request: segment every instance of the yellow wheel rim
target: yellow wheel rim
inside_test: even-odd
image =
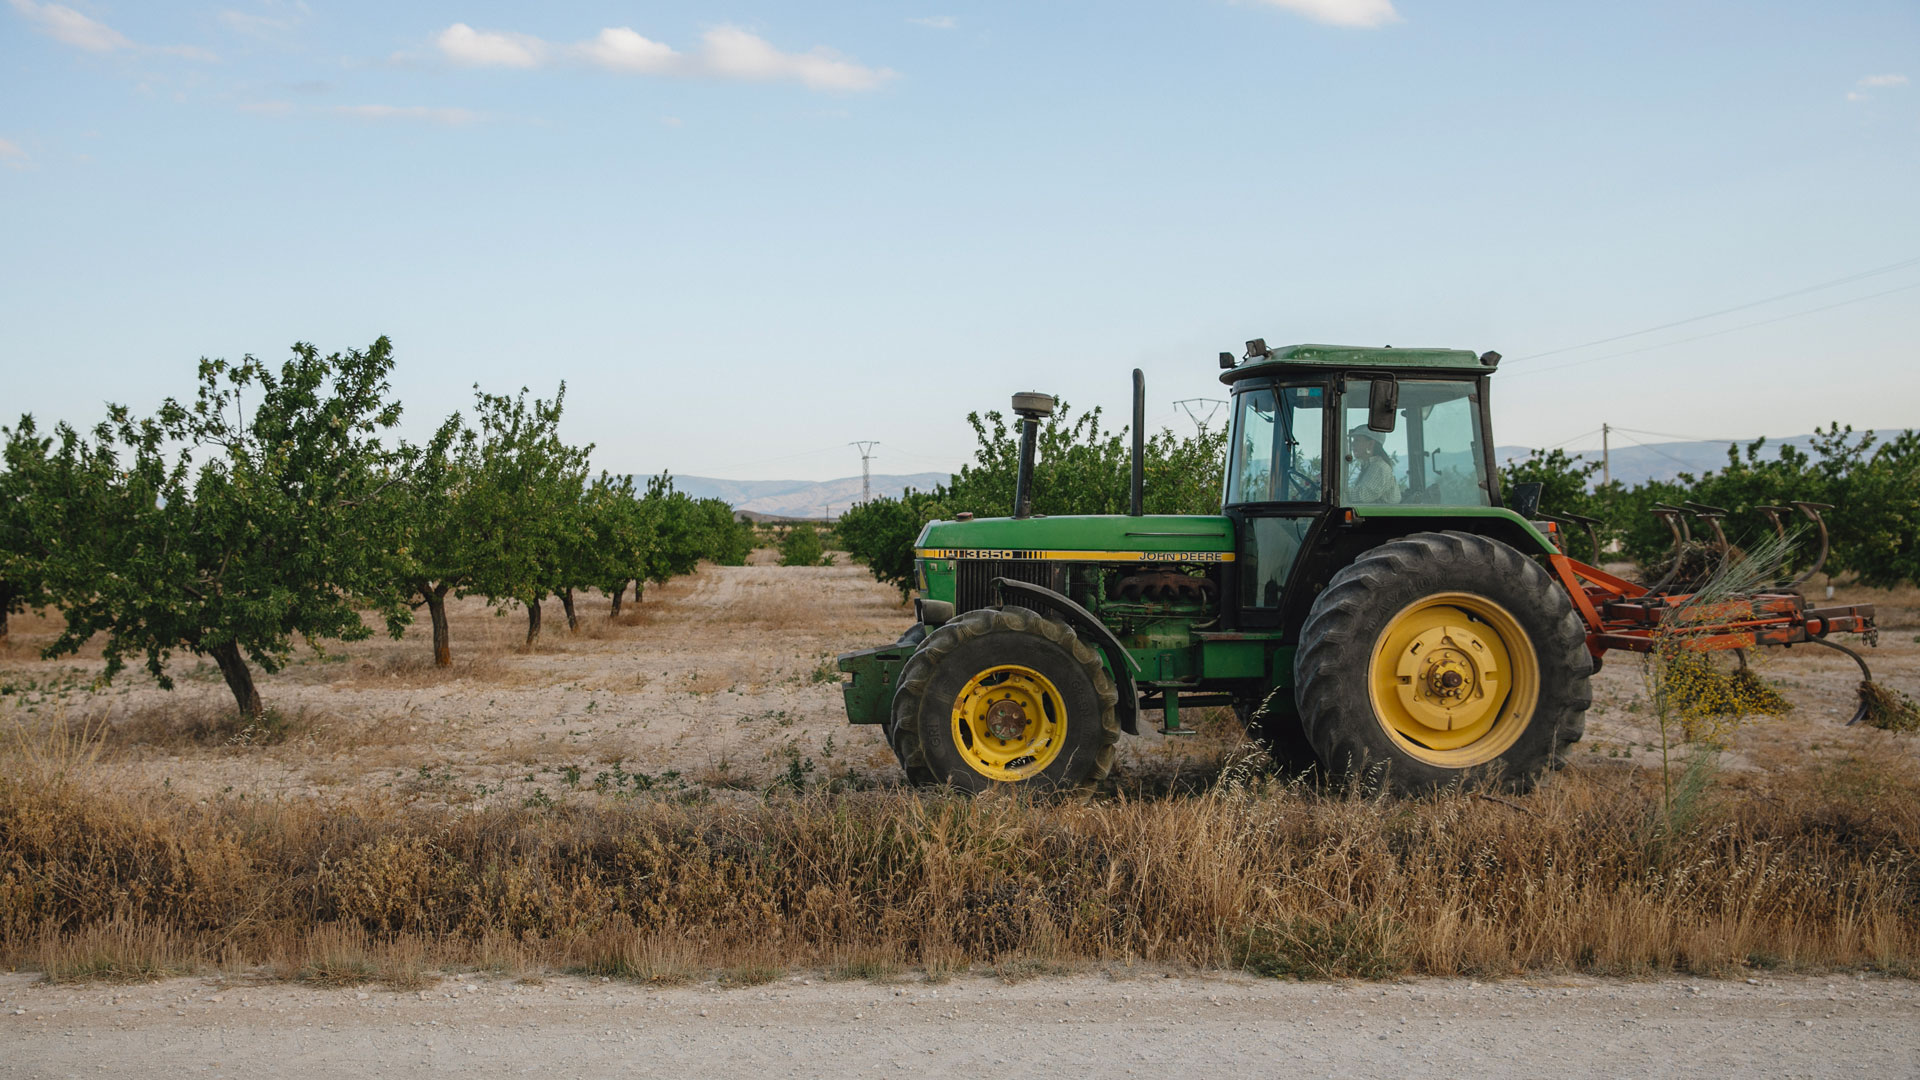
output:
[[[1537,704],[1540,684],[1539,661],[1529,638],[1507,610],[1491,600],[1467,592],[1433,594],[1407,607],[1390,619],[1377,640],[1370,663],[1368,686],[1374,713],[1396,745],[1417,759],[1439,767],[1462,768],[1489,762],[1511,747],[1528,725]]]
[[[969,768],[995,781],[1019,781],[1039,774],[1057,757],[1065,740],[1067,717],[1063,699],[1054,684],[1038,671],[1018,665],[997,665],[977,673],[957,695],[952,712],[954,744]]]

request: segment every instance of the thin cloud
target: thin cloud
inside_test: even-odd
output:
[[[236,107],[242,112],[256,115],[277,116],[287,115],[293,111],[295,107],[292,103],[283,101],[265,101],[267,102],[245,103]]]
[[[531,35],[492,31],[479,31],[464,23],[455,23],[439,34],[434,41],[443,54],[457,63],[476,67],[499,66],[518,68],[532,68],[540,65],[551,51],[547,43]]]
[[[673,69],[685,59],[669,46],[649,39],[626,27],[603,29],[594,39],[576,46],[575,51],[588,62],[610,70],[647,74],[665,74]]]
[[[471,110],[449,107],[401,106],[370,104],[371,105],[336,106],[329,110],[337,114],[368,120],[398,120],[426,122],[448,126],[465,126],[479,122],[481,115]]]
[[[10,0],[11,6],[43,33],[63,43],[92,52],[110,52],[134,47],[132,41],[112,28],[69,7],[56,3],[36,4],[29,0]]]
[[[824,47],[802,52],[786,52],[750,31],[727,25],[703,33],[699,51],[686,54],[627,27],[604,28],[593,38],[570,45],[560,45],[517,32],[478,29],[458,22],[435,36],[434,43],[444,57],[463,66],[531,69],[562,61],[581,63],[619,73],[719,78],[746,81],[792,81],[814,89],[860,91],[873,89],[898,75],[889,69],[867,67]]]
[[[63,43],[89,52],[110,53],[125,50],[156,52],[204,62],[217,62],[217,56],[206,49],[188,45],[160,46],[142,46],[115,29],[72,8],[58,3],[37,4],[30,0],[9,0],[10,6],[42,33]]]
[[[897,74],[889,70],[868,68],[844,59],[830,50],[818,48],[807,53],[785,53],[748,31],[731,27],[722,27],[707,32],[703,37],[705,47],[701,59],[708,72],[723,77],[762,81],[791,79],[811,88],[862,91],[876,88]]]
[[[272,38],[297,28],[312,13],[305,2],[284,3],[279,0],[261,0],[258,11],[222,10],[218,16],[219,21],[231,30],[244,35],[260,38]]]
[[[31,160],[26,151],[11,141],[0,137],[0,163],[12,170],[21,171],[28,168]]]
[[[1866,76],[1860,79],[1857,85],[1861,87],[1882,88],[1888,88],[1906,85],[1909,81],[1907,76],[1903,74],[1881,74]]]
[[[1401,17],[1390,0],[1252,0],[1257,3],[1289,11],[1314,21],[1330,25],[1357,28],[1373,28],[1400,21]]]
[[[941,15],[937,16],[915,17],[906,20],[910,23],[935,29],[948,30],[957,28],[958,22],[956,17],[949,15]]]

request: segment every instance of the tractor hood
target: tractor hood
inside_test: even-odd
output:
[[[1230,562],[1234,548],[1231,524],[1225,516],[1153,515],[1090,515],[1022,518],[993,518],[929,522],[915,544],[918,559],[984,558],[1041,558],[1132,561],[1151,561],[1165,555],[1166,561]]]

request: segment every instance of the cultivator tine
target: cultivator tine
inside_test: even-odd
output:
[[[1777,537],[1783,544],[1786,540],[1786,533],[1783,515],[1790,515],[1793,511],[1792,507],[1770,506],[1763,505],[1755,508],[1768,519]]]
[[[1715,538],[1715,547],[1724,560],[1731,548],[1720,523],[1728,512],[1724,509],[1686,500],[1683,505],[1700,519],[1707,522]]]
[[[1764,515],[1770,524],[1778,542],[1776,547],[1777,553],[1768,572],[1768,580],[1773,580],[1784,571],[1789,555],[1788,535],[1782,515],[1791,515],[1794,510],[1790,507],[1762,505],[1755,508]]]
[[[1655,503],[1651,513],[1667,525],[1673,537],[1672,563],[1665,575],[1656,583],[1647,587],[1650,593],[1659,593],[1670,585],[1679,573],[1684,563],[1685,543],[1689,539],[1681,508]]]
[[[1686,512],[1684,508],[1663,503],[1654,503],[1653,515],[1664,518],[1672,529],[1677,521],[1677,529],[1676,544],[1692,540],[1690,527],[1685,519]]]
[[[1575,514],[1568,514],[1568,519],[1582,526],[1589,540],[1591,546],[1593,565],[1598,566],[1601,560],[1601,550],[1597,534],[1597,526],[1601,524],[1600,519],[1585,515]]]
[[[1812,521],[1818,530],[1820,545],[1820,552],[1813,565],[1789,584],[1788,588],[1797,588],[1822,570],[1830,551],[1830,537],[1822,515],[1822,511],[1833,509],[1833,505],[1801,501],[1796,501],[1792,504]]]
[[[1808,639],[1808,643],[1819,645],[1841,652],[1854,660],[1861,670],[1863,689],[1874,686],[1869,667],[1863,657],[1852,649],[1824,638],[1816,637]],[[1868,696],[1863,691],[1860,704],[1846,726],[1852,726],[1866,718],[1869,710]]]

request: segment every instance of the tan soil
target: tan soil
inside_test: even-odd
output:
[[[16,616],[11,640],[0,648],[1,719],[111,724],[104,757],[129,781],[209,796],[335,795],[371,790],[435,801],[581,797],[604,772],[603,784],[619,789],[640,772],[658,782],[754,791],[785,777],[856,784],[897,784],[899,772],[877,728],[845,724],[834,655],[892,640],[911,622],[910,610],[859,567],[787,568],[763,550],[748,567],[711,567],[648,592],[644,603],[612,621],[599,595],[580,600],[581,631],[569,634],[557,601],[546,604],[546,635],[532,652],[522,649],[526,619],[519,608],[498,617],[476,599],[452,605],[453,669],[434,670],[426,626],[415,625],[403,636],[298,651],[286,671],[258,677],[265,699],[290,725],[286,740],[271,744],[231,723],[231,699],[212,663],[185,656],[174,667],[177,689],[163,692],[136,664],[103,689],[89,686],[102,669],[98,641],[78,656],[46,661],[36,655],[57,631],[51,617]],[[1920,738],[1842,725],[1854,707],[1856,668],[1839,653],[1805,647],[1765,652],[1759,669],[1796,707],[1788,717],[1755,719],[1733,737],[1730,770],[1770,770],[1845,752],[1916,754]],[[1578,769],[1658,764],[1659,733],[1647,715],[1639,658],[1614,652],[1598,678],[1587,738],[1575,751]],[[1124,740],[1116,775],[1121,786],[1146,792],[1208,782],[1242,740],[1225,709],[1182,714],[1200,733],[1179,740],[1152,734]],[[1881,683],[1920,696],[1920,590],[1842,589],[1835,600],[1879,604],[1880,647],[1866,651]]]
[[[532,985],[484,977],[450,980],[423,991],[328,990],[220,979],[180,979],[137,987],[34,985],[26,975],[0,976],[0,1076],[168,1077],[496,1075],[718,1077],[785,1076],[1058,1077],[1062,1076],[1597,1077],[1641,1076],[1910,1077],[1920,1075],[1920,989],[1915,983],[1860,976],[1707,982],[1666,979],[1636,982],[1564,976],[1492,983],[1424,979],[1387,985],[1278,982],[1235,975],[1178,978],[1121,971],[1009,984],[975,976],[944,985],[828,983],[803,975],[737,991],[705,986],[658,990],[567,977]]]

